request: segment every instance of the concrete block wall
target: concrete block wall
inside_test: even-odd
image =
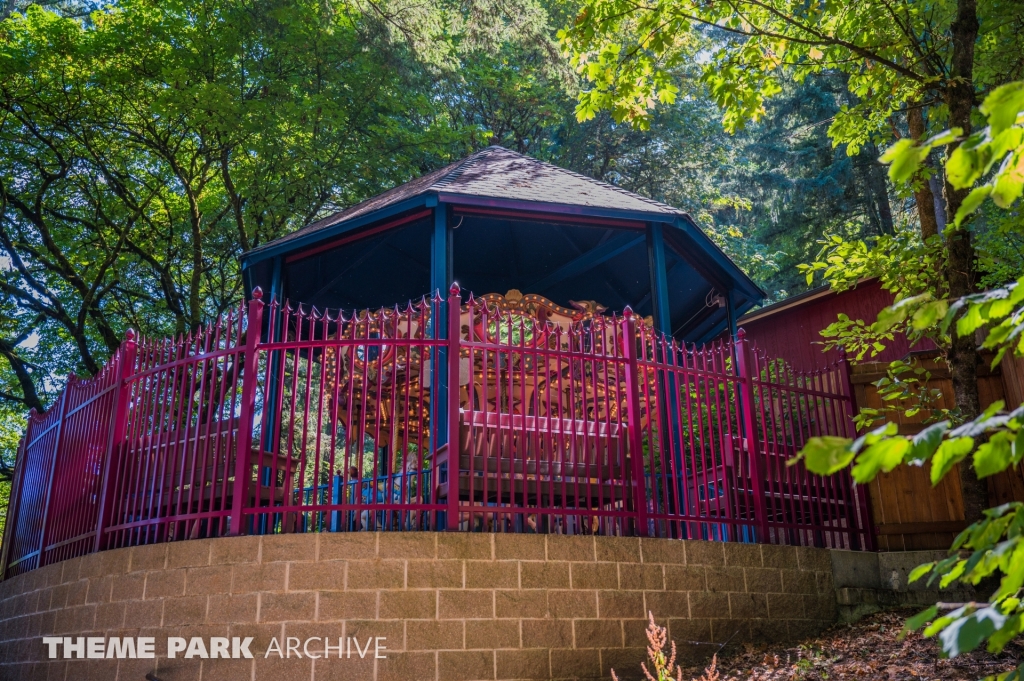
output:
[[[608,678],[611,667],[624,679],[637,678],[644,654],[647,611],[668,627],[685,657],[704,657],[724,642],[796,640],[816,633],[835,621],[836,604],[829,550],[657,539],[488,534],[356,533],[287,535],[196,540],[110,551],[65,561],[0,583],[0,679],[142,681],[149,672],[162,681],[196,680],[353,681],[456,681],[520,679]],[[158,660],[46,660],[41,636],[155,636]],[[272,638],[332,637],[386,637],[387,659],[283,659],[263,656]],[[254,660],[166,659],[167,636],[254,636]]]

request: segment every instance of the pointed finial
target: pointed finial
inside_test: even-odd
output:
[[[257,286],[252,292],[252,297],[254,300],[258,300],[262,299],[263,295],[263,291],[262,291],[261,287]]]
[[[460,295],[461,290],[459,284],[453,281],[450,287],[449,292],[452,296]]]
[[[741,340],[745,339],[746,335],[745,329],[741,327],[737,330],[737,337],[740,341]]]
[[[125,333],[125,337],[128,342],[133,342],[136,338],[136,333],[134,329],[128,328]]]
[[[631,306],[628,305],[624,308],[623,313],[623,317],[627,319],[632,318],[634,314],[633,310],[632,310]]]

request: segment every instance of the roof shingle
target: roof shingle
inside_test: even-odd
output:
[[[624,210],[680,216],[683,211],[614,186],[498,146],[490,146],[459,161],[413,180],[300,229],[265,245],[257,250],[296,239],[425,193],[431,192],[538,202],[595,208]]]

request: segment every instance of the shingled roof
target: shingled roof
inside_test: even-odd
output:
[[[300,229],[263,246],[276,245],[314,233],[425,193],[442,193],[594,208],[633,211],[676,216],[684,213],[678,209],[627,191],[615,186],[495,145],[472,154],[457,162],[413,180]]]

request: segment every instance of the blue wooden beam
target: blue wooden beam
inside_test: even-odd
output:
[[[628,250],[642,242],[644,237],[631,232],[625,232],[614,236],[604,243],[582,254],[548,275],[527,285],[524,290],[534,293],[541,293],[550,287],[572,277],[580,275]]]
[[[653,306],[654,325],[657,330],[671,337],[672,331],[668,284],[668,273],[666,263],[665,245],[663,234],[663,224],[659,222],[651,222],[648,227],[646,234]]]
[[[453,281],[452,274],[452,230],[449,224],[449,207],[440,203],[434,207],[434,225],[431,240],[431,261],[430,282],[431,292],[439,291],[441,301],[434,305],[431,322],[433,326],[434,338],[441,339],[447,338],[448,320],[447,305],[448,291]],[[447,348],[435,346],[432,350],[431,383],[430,387],[431,397],[430,405],[432,429],[438,439],[434,447],[439,447],[448,441],[448,361],[459,361],[458,357],[448,358]]]
[[[350,231],[422,206],[431,207],[437,205],[437,196],[423,194],[352,219],[345,220],[333,225],[275,244],[269,244],[242,255],[241,259],[243,269],[249,268],[256,263],[276,256],[293,253],[307,248]]]

